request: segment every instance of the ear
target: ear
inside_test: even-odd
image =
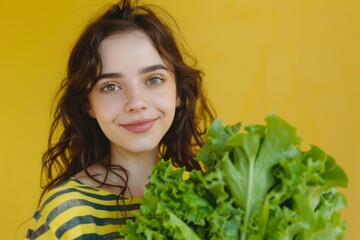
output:
[[[181,103],[181,101],[180,97],[177,97],[176,100],[176,107],[179,107]]]
[[[97,118],[95,116],[95,113],[92,108],[89,102],[86,104],[86,111],[89,116],[93,118]]]

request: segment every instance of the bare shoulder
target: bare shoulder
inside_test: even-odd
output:
[[[115,194],[119,194],[120,190],[119,186],[120,186],[124,183],[120,182],[119,183],[119,178],[113,176],[112,172],[108,172],[108,170],[104,168],[105,167],[100,164],[95,164],[87,169],[86,171],[84,170],[80,172],[73,177],[84,184],[94,188],[100,189],[107,192]]]
[[[84,170],[83,170],[75,175],[74,178],[75,178],[85,184],[94,187],[99,187],[104,180],[103,174],[104,170],[104,169],[101,165],[97,164],[95,164]]]

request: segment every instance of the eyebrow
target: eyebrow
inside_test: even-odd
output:
[[[158,65],[154,65],[143,68],[139,70],[139,73],[143,74],[146,73],[152,72],[158,70],[164,70],[169,71],[169,69],[165,66],[161,64],[156,64]]]
[[[96,81],[100,81],[102,79],[112,79],[119,78],[123,77],[123,74],[119,73],[106,73],[104,74],[100,74],[96,79]]]
[[[161,64],[156,64],[158,65],[147,66],[149,67],[142,68],[138,71],[140,74],[144,74],[158,70],[162,70],[169,71],[169,69],[165,66]],[[123,77],[123,74],[118,72],[114,73],[107,73],[101,74],[97,77],[97,81],[101,80],[102,79],[111,78],[109,79],[119,78]]]

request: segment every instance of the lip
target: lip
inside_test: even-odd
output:
[[[155,123],[157,119],[157,118],[153,119],[145,119],[133,121],[125,124],[121,124],[121,126],[125,128],[128,131],[134,133],[143,133],[148,131],[152,128]]]

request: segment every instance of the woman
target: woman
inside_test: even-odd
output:
[[[152,6],[139,6],[135,3],[125,0],[112,6],[104,13],[88,25],[76,43],[69,58],[67,74],[58,93],[59,99],[50,133],[48,150],[43,155],[42,179],[45,183],[39,207],[32,220],[34,225],[28,230],[27,238],[35,239],[118,239],[120,226],[131,217],[131,211],[136,211],[153,167],[160,158],[171,159],[174,166],[185,166],[188,170],[201,168],[193,158],[196,150],[203,145],[203,137],[209,122],[213,120],[214,116],[205,98],[202,88],[202,72],[186,64],[171,30],[155,13]]]

